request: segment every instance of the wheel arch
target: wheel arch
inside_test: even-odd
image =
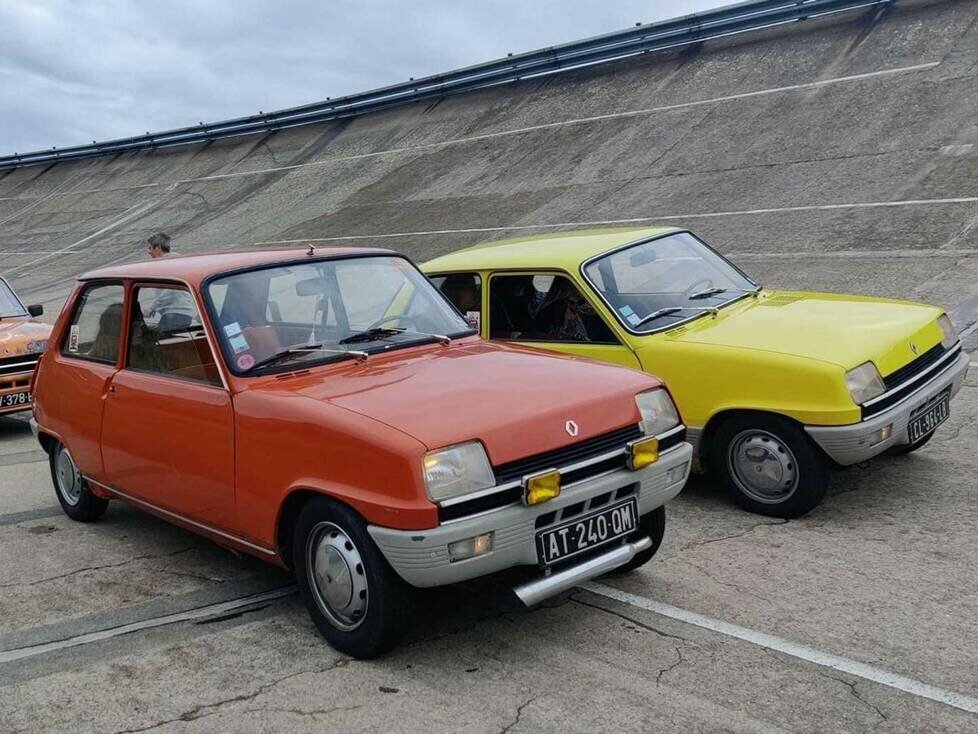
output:
[[[777,411],[753,408],[744,408],[732,407],[719,410],[711,415],[703,429],[698,442],[696,457],[703,469],[710,469],[710,449],[712,441],[720,427],[724,422],[736,417],[754,415],[777,418],[793,424],[816,450],[831,466],[837,465],[824,451],[805,431],[804,424],[795,418]]]
[[[324,498],[343,505],[362,517],[361,513],[341,496],[323,489],[306,486],[299,486],[291,489],[282,501],[276,521],[275,536],[277,549],[281,560],[290,570],[294,570],[293,566],[292,551],[293,535],[296,522],[303,507],[310,501],[317,498]]]

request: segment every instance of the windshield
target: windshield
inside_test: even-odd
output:
[[[411,263],[400,257],[381,256],[307,262],[238,273],[216,279],[208,285],[207,294],[217,324],[223,351],[232,370],[238,374],[273,366],[304,364],[344,358],[347,354],[362,354],[474,333],[459,314]]]
[[[711,311],[760,288],[729,262],[690,233],[682,232],[629,246],[590,261],[584,268],[585,277],[599,293],[625,327],[634,332],[656,331]]]
[[[0,279],[0,318],[26,315],[26,311],[23,305],[6,282]]]

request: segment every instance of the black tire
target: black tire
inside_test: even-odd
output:
[[[665,528],[665,507],[661,506],[640,518],[638,530],[627,539],[633,542],[643,537],[649,537],[652,541],[651,547],[635,555],[629,562],[618,568],[613,570],[610,575],[615,575],[627,573],[636,569],[648,562],[657,552],[663,540]]]
[[[86,482],[82,477],[66,447],[60,443],[56,443],[52,446],[49,456],[49,463],[52,480],[57,498],[65,514],[72,519],[81,522],[92,522],[98,520],[105,512],[108,506],[108,500],[94,495]]]
[[[373,658],[393,648],[407,631],[413,617],[415,591],[393,570],[369,536],[364,521],[349,507],[324,497],[318,497],[307,502],[299,513],[293,535],[293,563],[300,594],[319,632],[337,650],[359,659]],[[322,554],[320,571],[326,585],[325,591],[316,580],[314,567],[318,548]],[[328,593],[343,596],[347,585],[350,593],[333,607],[327,599]],[[328,566],[324,561],[334,561],[337,566]],[[332,581],[334,569],[337,582]]]
[[[886,455],[891,456],[901,456],[909,454],[917,450],[927,444],[937,431],[930,431],[932,432],[918,439],[914,442],[907,444],[893,446],[886,450]]]
[[[811,440],[797,424],[782,416],[756,413],[730,416],[718,427],[708,447],[710,468],[723,483],[732,499],[742,508],[758,514],[788,519],[802,516],[818,505],[824,497],[830,482],[829,463]],[[753,485],[741,477],[752,468],[761,476]],[[769,482],[777,487],[757,487],[758,483]],[[772,474],[764,471],[773,467]]]

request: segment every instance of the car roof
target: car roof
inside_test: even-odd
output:
[[[682,230],[674,227],[646,227],[642,228],[614,228],[567,231],[488,242],[470,247],[431,260],[422,265],[425,271],[431,273],[466,270],[531,269],[563,267],[568,270],[576,270],[580,263],[590,258],[640,240]]]
[[[179,254],[122,265],[105,267],[82,274],[78,280],[109,279],[171,279],[198,285],[207,278],[226,272],[273,264],[302,261],[306,259],[321,259],[362,255],[400,255],[390,250],[371,248],[316,247],[310,252],[310,245],[299,248],[279,249],[255,249],[186,255]]]

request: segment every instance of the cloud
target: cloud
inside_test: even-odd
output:
[[[333,0],[326,2],[222,0],[200,3],[178,0],[136,3],[113,0],[22,2],[18,0],[0,0],[0,154],[86,143],[290,107],[436,73],[514,53],[535,49],[721,5],[720,0],[620,0],[600,3],[593,0],[546,0],[532,4],[521,0],[443,0]]]

